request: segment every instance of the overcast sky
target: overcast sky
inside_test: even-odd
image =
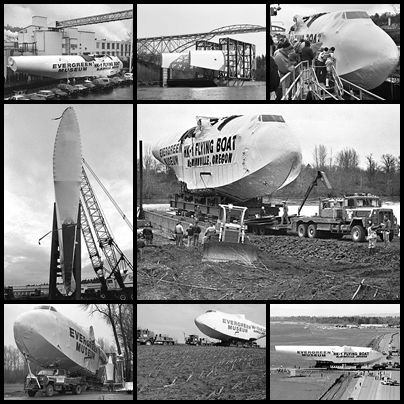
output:
[[[394,13],[394,10],[391,4],[288,4],[280,3],[281,9],[276,16],[271,16],[271,24],[283,26],[288,31],[293,24],[293,19],[294,15],[307,16],[322,12],[329,12],[349,10],[365,10],[369,15],[373,15],[376,13],[380,13],[389,12]],[[279,24],[280,22],[284,24]]]
[[[385,304],[381,303],[375,304],[304,304],[299,304],[270,304],[270,317],[281,316],[297,316],[301,315],[314,316],[343,316],[369,314],[379,314],[383,315],[388,314],[400,314],[400,304]]]
[[[374,158],[379,162],[382,154],[390,153],[397,157],[399,153],[400,143],[400,108],[398,104],[378,104],[374,105],[366,104],[299,104],[289,105],[269,104],[177,104],[138,104],[137,139],[144,140],[146,147],[167,136],[177,133],[179,138],[186,130],[196,125],[195,117],[199,115],[206,116],[226,116],[234,114],[252,114],[256,113],[279,114],[283,116],[285,120],[300,140],[303,156],[303,160],[305,164],[314,162],[312,156],[315,145],[324,144],[329,153],[332,149],[333,156],[343,149],[349,147],[353,148],[360,154],[360,167],[366,167],[366,161],[365,156],[372,152]]]
[[[137,38],[183,34],[188,34],[206,32],[229,25],[248,24],[266,26],[266,4],[240,4],[235,3],[231,4],[137,4]],[[256,56],[266,54],[266,33],[263,32],[249,34],[229,35],[231,38],[245,42],[256,44]],[[218,36],[210,40],[218,43]]]
[[[5,104],[4,109],[5,116],[4,131],[4,180],[5,184],[4,195],[4,276],[6,285],[20,285],[47,282],[49,277],[51,235],[47,236],[38,246],[38,239],[52,229],[54,194],[53,172],[52,166],[55,137],[60,120],[51,120],[61,116],[66,107],[73,106],[77,116],[80,129],[83,156],[133,224],[133,106],[128,104],[114,105],[102,104],[43,104],[17,105]],[[118,245],[133,261],[133,234],[96,181],[88,173],[90,181]],[[91,266],[85,243],[82,237],[82,278],[93,278],[95,274]]]
[[[48,17],[48,27],[55,27],[55,20],[59,21],[64,20],[91,16],[108,13],[128,10],[133,8],[133,4],[79,4],[75,5],[69,4],[4,4],[4,25],[9,25],[22,28],[32,24],[32,16],[39,16]],[[112,22],[90,25],[79,27],[79,29],[94,32],[97,39],[104,39],[117,41],[128,40],[131,29],[131,20],[121,20]]]
[[[111,327],[107,324],[103,318],[99,313],[95,313],[90,317],[90,311],[86,311],[80,308],[78,304],[51,304],[56,310],[83,328],[88,333],[90,325],[93,325],[95,337],[96,340],[101,337],[106,341],[108,348],[112,343],[115,347],[115,341]],[[35,307],[42,304],[4,304],[4,345],[11,345],[16,347],[13,331],[13,325],[18,315],[31,310]]]
[[[180,343],[184,343],[184,335],[195,334],[205,337],[194,323],[194,319],[208,310],[215,309],[226,313],[239,314],[245,314],[246,318],[261,325],[266,326],[266,304],[193,304],[137,304],[137,326],[144,329],[147,328],[157,333],[165,333],[172,337],[177,339]],[[266,338],[262,338],[257,341],[260,346],[266,346]]]

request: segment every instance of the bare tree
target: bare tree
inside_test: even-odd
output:
[[[318,169],[319,167],[319,153],[317,145],[316,144],[313,152],[313,160],[315,168]]]
[[[319,168],[324,169],[326,165],[327,153],[326,147],[324,145],[320,144],[318,148],[319,164],[320,164]]]
[[[372,153],[370,153],[370,154],[366,156],[367,162],[368,163],[367,172],[369,181],[372,185],[378,166],[377,168],[377,164],[372,155]]]
[[[390,174],[394,174],[396,169],[396,159],[393,155],[389,154],[383,154],[382,156],[382,160],[383,168],[384,172],[388,175]]]
[[[338,153],[336,157],[336,161],[339,168],[347,170],[357,168],[359,164],[359,155],[354,148],[346,148]]]

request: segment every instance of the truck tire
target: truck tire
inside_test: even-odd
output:
[[[313,239],[318,237],[318,233],[315,223],[314,225],[313,223],[309,225],[307,231],[308,237]]]
[[[101,293],[100,296],[101,299],[106,299],[106,294],[105,293]]]
[[[303,223],[301,223],[298,225],[297,232],[299,237],[301,238],[306,237],[308,236],[307,231],[307,224]]]
[[[352,240],[355,242],[363,242],[365,239],[366,233],[365,229],[361,226],[359,225],[355,225],[351,230]]]
[[[27,392],[29,397],[34,397],[36,393],[36,391],[32,390],[28,390]]]
[[[81,385],[77,384],[79,385],[74,386],[73,390],[73,394],[76,395],[80,395],[82,391]]]
[[[52,397],[54,393],[54,388],[52,384],[49,384],[46,386],[45,393],[47,397]]]
[[[122,300],[126,300],[127,298],[126,294],[125,293],[121,293],[119,297],[121,301]]]

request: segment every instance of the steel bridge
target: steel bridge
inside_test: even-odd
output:
[[[133,19],[133,10],[131,9],[123,11],[116,12],[103,14],[99,15],[80,18],[62,21],[56,21],[56,28],[64,28],[102,23],[122,20],[127,19]]]
[[[243,24],[239,24],[237,25],[232,25],[218,28],[208,32],[180,35],[164,36],[144,38],[137,38],[137,56],[147,56],[158,55],[162,53],[181,52],[196,44],[197,40],[204,40],[208,41],[217,36],[248,33],[265,32],[267,27],[257,25]]]

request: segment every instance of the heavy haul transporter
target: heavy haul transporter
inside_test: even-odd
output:
[[[320,180],[331,190],[331,186],[324,172],[319,171],[315,179],[309,187],[298,211],[298,215],[288,217],[289,223],[283,224],[280,216],[272,216],[254,219],[245,221],[248,227],[248,231],[258,234],[265,234],[269,232],[291,231],[301,237],[318,238],[323,237],[325,238],[330,237],[341,238],[345,235],[351,235],[354,242],[361,242],[365,240],[367,233],[368,221],[372,219],[372,226],[383,241],[384,217],[387,216],[391,223],[392,227],[389,234],[390,242],[398,232],[397,218],[393,215],[393,210],[389,208],[385,208],[381,206],[381,201],[379,197],[368,193],[357,193],[340,197],[322,198],[319,203],[319,214],[314,216],[304,216],[299,214],[312,189],[317,185],[317,181]]]

